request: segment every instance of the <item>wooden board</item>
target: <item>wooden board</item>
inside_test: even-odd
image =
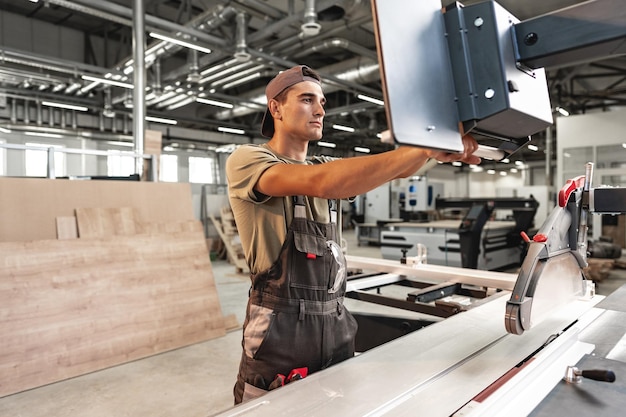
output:
[[[10,242],[57,238],[56,217],[75,216],[75,208],[110,208],[131,207],[135,209],[137,217],[143,222],[175,222],[195,219],[192,206],[191,187],[189,183],[162,183],[123,181],[77,181],[60,179],[56,180],[33,178],[14,178],[0,177],[0,219],[0,241]]]
[[[148,234],[95,239],[45,240],[26,242],[0,242],[0,397],[21,391],[224,335],[225,328],[203,232],[179,232],[175,233]]]
[[[76,214],[79,238],[90,238],[107,237],[119,235],[132,235],[138,233],[140,228],[135,209],[131,207],[109,208],[94,207],[92,208],[76,208]]]
[[[56,218],[57,234],[57,239],[61,240],[70,239],[74,239],[78,238],[77,221],[76,216],[63,216]]]

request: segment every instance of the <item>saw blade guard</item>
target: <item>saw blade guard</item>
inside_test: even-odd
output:
[[[583,204],[583,194],[591,182],[579,179],[568,181],[559,195],[559,204],[553,210],[530,243],[505,312],[505,327],[508,333],[520,335],[547,316],[556,309],[584,295],[587,287],[582,269],[587,266],[585,248],[586,244],[580,247],[581,242],[586,243],[586,236],[580,237],[580,232],[586,235],[587,227],[581,227],[581,221],[586,222],[586,208]],[[588,169],[586,174],[590,177],[592,171]]]

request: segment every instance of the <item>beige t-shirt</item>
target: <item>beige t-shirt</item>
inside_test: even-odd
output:
[[[270,197],[255,192],[254,188],[263,171],[278,163],[301,164],[323,163],[336,159],[329,157],[315,157],[304,162],[293,160],[275,153],[265,145],[245,145],[238,148],[230,155],[226,162],[226,172],[230,204],[233,211],[246,260],[252,273],[257,273],[266,270],[278,257],[287,232],[287,228],[293,217],[293,197]],[[326,223],[330,221],[328,200],[314,197],[305,197],[306,210],[308,219]],[[340,212],[338,209],[338,225],[341,225]]]

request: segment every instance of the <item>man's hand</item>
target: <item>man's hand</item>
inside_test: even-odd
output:
[[[429,151],[429,157],[434,158],[441,162],[447,163],[448,162],[460,161],[469,164],[478,164],[481,162],[481,158],[472,154],[478,149],[478,144],[474,138],[470,135],[464,135],[462,138],[462,142],[465,150],[461,153],[451,153],[440,151]]]

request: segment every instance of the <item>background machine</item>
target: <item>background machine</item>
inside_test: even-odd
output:
[[[420,244],[426,249],[428,262],[432,264],[490,270],[496,270],[521,263],[524,249],[520,232],[529,232],[534,226],[533,220],[539,204],[532,196],[528,198],[437,198],[435,204],[436,210],[458,209],[464,213],[461,220],[440,220],[421,222],[388,223],[381,232],[380,244],[383,258],[399,260],[407,254],[413,255]],[[510,218],[506,220],[493,220],[491,215],[500,210],[506,210]]]

